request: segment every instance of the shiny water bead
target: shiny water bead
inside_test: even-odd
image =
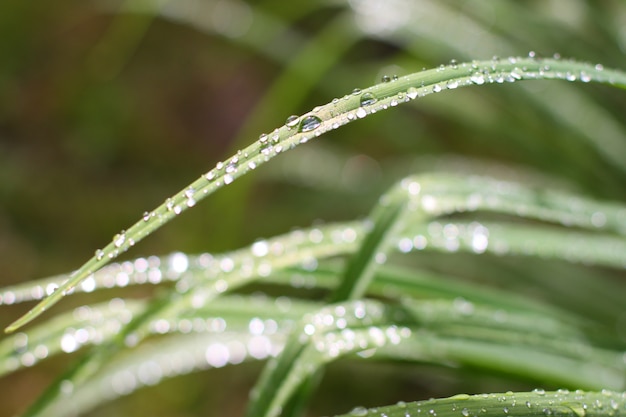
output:
[[[318,128],[321,124],[321,119],[316,116],[310,115],[303,118],[300,124],[300,132],[307,132],[312,131]]]
[[[377,99],[374,94],[370,92],[366,92],[361,96],[360,101],[361,106],[368,106],[373,104],[377,102]]]
[[[287,118],[285,125],[290,128],[296,127],[299,121],[299,116],[295,115],[292,115]]]
[[[113,241],[114,245],[119,248],[120,247],[123,245],[126,239],[125,231],[121,231],[120,233],[114,236]]]

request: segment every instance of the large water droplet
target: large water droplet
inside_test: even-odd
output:
[[[361,96],[360,102],[361,106],[366,106],[371,105],[377,102],[377,99],[373,93],[367,92]]]
[[[312,131],[318,128],[321,124],[321,120],[320,118],[316,116],[310,115],[311,116],[304,117],[300,124],[300,132],[307,132]]]

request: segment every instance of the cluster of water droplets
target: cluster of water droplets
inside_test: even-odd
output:
[[[139,306],[133,302],[126,302],[116,297],[103,305],[83,306],[74,309],[72,313],[57,320],[57,324],[29,333],[19,333],[0,342],[0,374],[10,372],[22,367],[29,367],[41,360],[61,352],[71,353],[85,345],[100,344],[119,332],[123,326],[129,322],[137,311]]]

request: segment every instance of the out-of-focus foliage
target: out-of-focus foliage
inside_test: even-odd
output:
[[[311,1],[307,2],[216,0],[27,3],[11,0],[0,3],[0,285],[5,286],[74,269],[114,234],[216,164],[297,114],[395,75],[400,76],[454,61],[525,55],[571,57],[612,68],[626,69],[626,8],[620,1],[480,1],[452,2],[393,0]],[[563,189],[581,196],[624,203],[626,196],[626,95],[620,90],[592,84],[539,81],[505,86],[483,86],[438,94],[359,121],[283,155],[194,208],[129,252],[129,258],[181,251],[189,253],[230,251],[317,221],[349,221],[367,215],[387,189],[408,174],[437,171],[486,175],[529,185]],[[417,252],[398,260],[405,266],[458,278],[456,285],[483,285],[507,291],[513,305],[516,296],[546,303],[592,325],[585,337],[593,335],[599,348],[623,350],[626,343],[623,269],[588,266],[533,257]],[[337,413],[356,405],[376,405],[465,392],[527,390],[539,383],[534,377],[512,379],[479,364],[457,369],[363,361],[340,361],[330,366],[313,402],[313,413]],[[252,363],[172,379],[101,407],[90,414],[241,415],[260,366]],[[0,379],[2,414],[21,412],[77,357],[71,356],[46,361]],[[118,297],[149,297],[156,291],[140,287],[67,299],[57,311]],[[2,306],[1,324],[5,326],[31,306]],[[548,239],[551,228],[539,227]],[[321,299],[319,291],[305,296]]]

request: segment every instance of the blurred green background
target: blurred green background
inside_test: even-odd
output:
[[[475,0],[442,2],[431,0],[273,1],[207,0],[98,2],[60,1],[40,3],[9,1],[0,2],[0,286],[74,270],[115,234],[238,149],[284,123],[288,115],[304,113],[316,105],[378,82],[383,75],[403,75],[452,61],[526,55],[531,50],[542,56],[561,55],[626,70],[626,5],[620,1],[541,0],[524,2]],[[408,173],[432,170],[471,171],[565,187],[605,199],[626,200],[626,94],[603,86],[540,81],[526,84],[465,89],[427,98],[350,125],[280,157],[195,208],[133,249],[128,256],[237,249],[259,237],[267,237],[321,220],[345,220],[364,216],[384,189]],[[237,416],[260,365],[246,365],[169,381],[92,414],[105,415],[143,410],[144,415],[163,416],[211,415],[217,408]],[[372,405],[396,401],[398,386],[420,398],[461,392],[466,386],[458,374],[426,368],[417,376],[400,365],[349,366],[349,362],[331,366],[329,381],[345,374],[357,379],[370,372],[393,379],[387,393],[370,393],[368,387],[343,399],[348,404]],[[0,380],[1,415],[12,415],[24,407],[62,370],[66,359],[57,359]],[[30,306],[3,308],[0,325],[6,325]],[[498,376],[481,382],[486,390],[499,386]],[[319,396],[333,390],[332,381],[324,384]],[[598,148],[613,154],[609,159]]]

